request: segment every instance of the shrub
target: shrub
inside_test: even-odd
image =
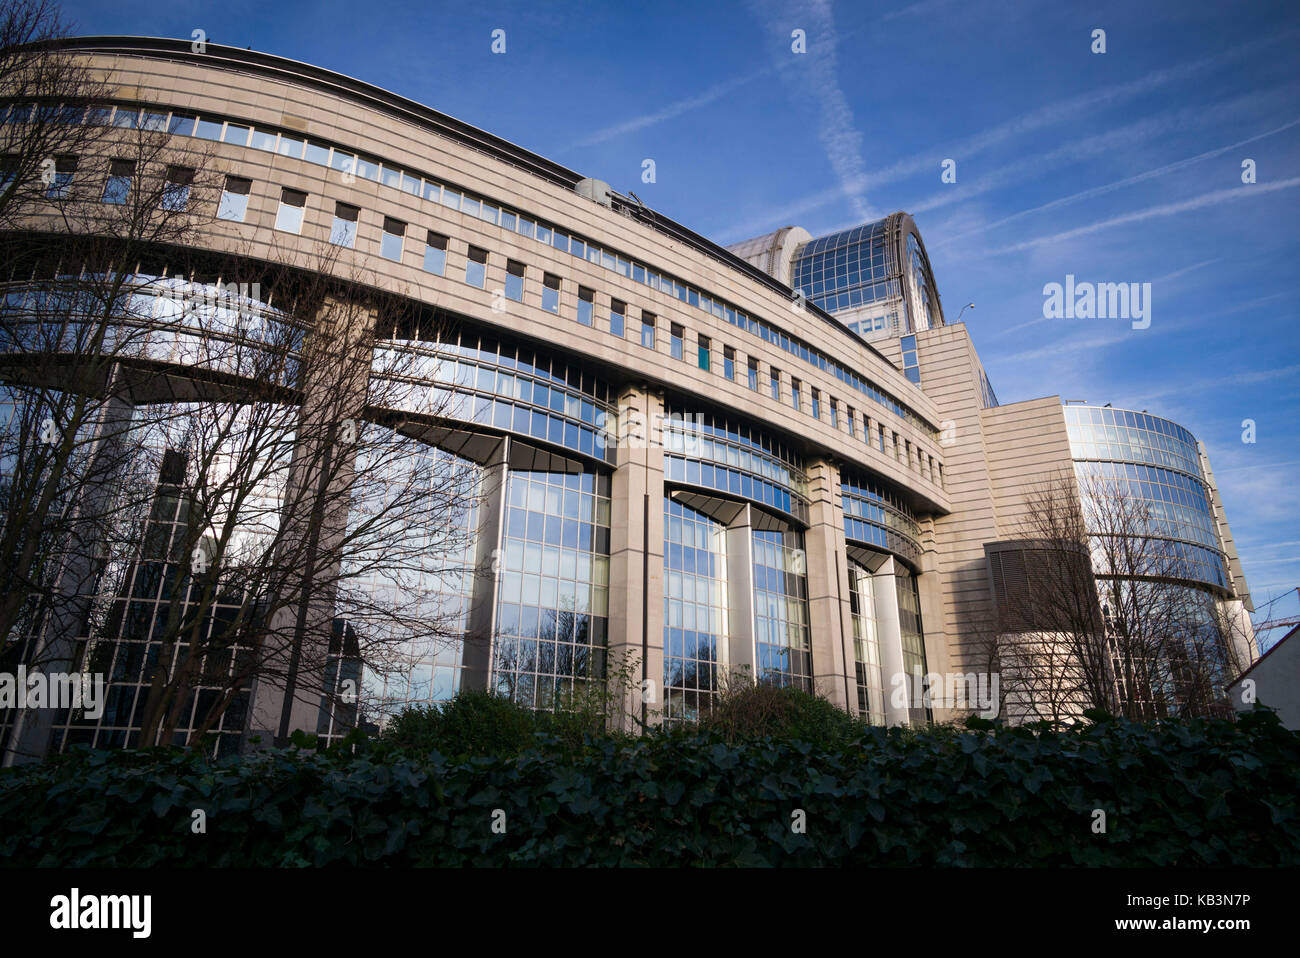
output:
[[[707,732],[717,732],[727,743],[770,737],[788,741],[801,740],[828,748],[836,748],[860,739],[867,725],[825,699],[798,689],[739,681],[731,683],[723,689],[713,709],[701,717],[700,728]]]
[[[655,735],[632,741],[597,741],[569,756],[557,752],[548,738],[512,758],[326,754],[295,748],[214,759],[183,752],[95,752],[80,747],[59,762],[0,770],[0,861],[13,866],[140,867],[156,866],[678,865],[1247,866],[1300,865],[1300,738],[1265,710],[1232,721],[1216,719],[1143,725],[1120,719],[1069,729],[865,729],[856,744],[843,748],[769,739],[726,744],[709,735]],[[208,833],[197,839],[190,829],[195,808],[207,812]],[[790,828],[794,809],[806,813],[806,834]],[[491,827],[498,809],[509,824],[501,835]],[[1093,831],[1097,809],[1106,812],[1106,832]]]
[[[470,758],[482,756],[508,757],[516,755],[534,744],[534,738],[540,726],[535,714],[507,698],[482,691],[462,691],[447,702],[404,710],[387,723],[378,740],[381,752],[389,749],[413,756],[425,756],[434,750],[452,758]]]

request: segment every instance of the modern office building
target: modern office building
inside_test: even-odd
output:
[[[481,493],[465,515],[464,574],[444,588],[463,625],[459,643],[434,651],[412,644],[406,667],[366,681],[367,701],[387,709],[445,698],[459,688],[491,688],[539,709],[616,662],[633,662],[646,692],[639,706],[651,720],[687,721],[709,706],[726,674],[738,671],[813,690],[876,722],[900,723],[961,713],[896,694],[905,675],[981,672],[980,629],[996,598],[985,545],[1014,538],[1025,489],[1063,472],[1122,468],[1169,512],[1171,540],[1184,541],[1196,589],[1248,610],[1249,597],[1204,452],[1182,428],[1150,415],[1063,405],[1056,396],[999,406],[964,325],[947,323],[917,224],[904,213],[821,239],[793,226],[727,249],[608,187],[479,129],[365,83],[281,57],[211,45],[198,54],[187,41],[111,37],[70,40],[64,47],[113,80],[117,96],[85,114],[87,122],[167,131],[177,149],[200,151],[227,176],[219,206],[189,252],[268,264],[320,262],[345,290],[360,274],[429,319],[427,327],[370,318],[374,357],[409,356],[410,382],[453,398],[433,417],[413,394],[394,408],[408,434],[427,437],[429,462],[455,461]],[[94,722],[64,714],[28,752],[75,742],[128,745],[149,676],[148,628],[118,637],[110,664],[112,707]],[[284,707],[282,686],[256,681],[239,713],[247,733],[270,735],[283,711],[293,728],[339,735],[355,716],[335,695],[346,668],[300,679],[321,689]],[[137,304],[146,320],[181,342],[187,333],[157,286],[181,268],[176,250],[159,249]],[[152,374],[183,381],[190,350],[151,353]],[[109,184],[80,182],[73,163],[63,187],[109,197]],[[32,282],[10,277],[9,312],[20,313]],[[88,636],[77,635],[69,666],[80,668]],[[62,229],[53,217],[27,225],[33,231]],[[11,753],[19,748],[9,720],[3,727]],[[352,625],[331,620],[334,642]],[[273,302],[251,307],[274,320]],[[17,104],[5,122],[24,122]]]

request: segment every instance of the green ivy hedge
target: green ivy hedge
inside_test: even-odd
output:
[[[1142,725],[1112,719],[1065,731],[995,728],[865,729],[855,741],[831,747],[771,738],[729,744],[713,733],[662,733],[631,741],[591,737],[581,750],[559,749],[545,736],[515,758],[476,757],[453,761],[436,752],[420,760],[395,752],[340,755],[295,748],[216,760],[180,753],[79,752],[49,764],[0,771],[0,861],[16,866],[633,865],[1062,865],[1187,866],[1300,864],[1300,738],[1262,709],[1235,722],[1219,720]],[[195,809],[206,814],[206,833],[195,834]]]

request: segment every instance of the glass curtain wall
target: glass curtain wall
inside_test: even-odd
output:
[[[541,710],[555,710],[594,680],[604,680],[608,614],[610,518],[610,479],[609,474],[512,471],[508,477],[504,526],[501,541],[502,559],[492,671],[493,689],[524,706]]]
[[[812,670],[805,554],[803,533],[798,531],[756,531],[752,533],[757,672],[758,681],[812,691]]]
[[[664,722],[670,724],[696,720],[713,705],[719,686],[718,668],[726,665],[728,627],[726,526],[706,515],[665,496],[664,531],[665,568],[664,585]]]
[[[859,714],[873,724],[883,725],[885,721],[884,694],[880,658],[879,636],[877,630],[874,607],[874,581],[870,571],[850,559],[848,563],[849,592],[854,641],[855,665]]]

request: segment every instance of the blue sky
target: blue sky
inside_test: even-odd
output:
[[[1295,589],[1300,583],[1300,270],[1300,6],[1292,2],[1099,2],[1054,6],[1028,0],[662,2],[647,6],[617,3],[249,3],[173,3],[88,0],[63,4],[79,32],[185,37],[202,27],[210,40],[309,61],[411,97],[611,184],[717,241],[728,244],[794,222],[816,235],[901,209],[913,214],[924,236],[948,317],[973,300],[964,317],[1002,402],[1053,394],[1149,411],[1182,423],[1206,443],[1257,607],[1292,589],[1268,609],[1269,617],[1300,615]],[[1043,286],[1069,274],[1081,281],[1152,283],[1150,327],[1140,330],[1119,319],[1043,319]],[[956,160],[957,183],[941,183],[943,160]],[[506,30],[506,53],[490,52],[494,29]],[[790,51],[794,29],[806,31],[807,53]],[[1242,184],[1244,159],[1255,160],[1257,183]],[[1095,28],[1106,30],[1106,53],[1091,52]],[[640,180],[644,159],[655,160],[656,183]],[[1255,422],[1256,442],[1242,442],[1245,419]]]

